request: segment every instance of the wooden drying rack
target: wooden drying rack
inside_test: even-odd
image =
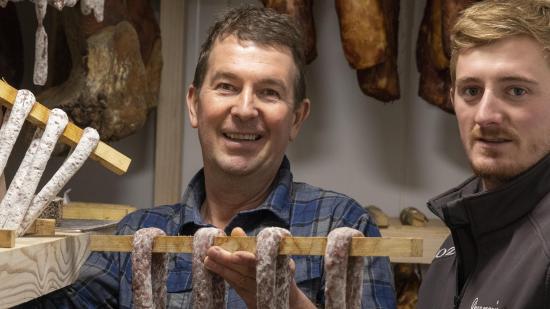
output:
[[[378,256],[401,257],[422,257],[423,240],[419,238],[399,237],[353,237],[351,245],[350,256]],[[327,239],[326,237],[285,237],[282,241],[279,250],[279,254],[284,255],[324,255]],[[110,235],[91,235],[90,250],[95,251],[131,252],[133,236],[129,235],[120,236]],[[174,253],[192,253],[192,248],[193,236],[160,236],[155,238],[153,246],[153,252]],[[219,246],[231,252],[238,251],[242,251],[255,252],[256,241],[255,237],[243,236],[236,237],[226,236],[215,237],[214,245]]]
[[[131,159],[108,145],[100,141],[96,148],[91,155],[91,158],[97,161],[103,166],[109,170],[119,175],[126,173],[130,163]],[[50,111],[47,107],[37,102],[36,101],[27,119],[28,121],[42,128],[46,126]],[[4,81],[0,79],[0,104],[11,110],[15,101],[18,90],[12,87]],[[71,122],[70,121],[59,139],[64,143],[72,147],[76,145],[81,138],[83,130]]]

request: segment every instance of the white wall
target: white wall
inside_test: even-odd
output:
[[[338,21],[333,0],[314,1],[314,14],[317,37],[318,58],[307,69],[308,94],[312,101],[312,111],[299,137],[290,147],[288,153],[296,180],[341,192],[353,197],[363,204],[375,204],[391,215],[397,215],[402,208],[413,205],[429,213],[425,205],[427,200],[464,180],[470,172],[462,150],[454,117],[428,104],[417,96],[418,75],[416,71],[415,54],[416,39],[426,0],[401,0],[399,44],[399,67],[401,82],[401,100],[390,104],[385,104],[362,94],[356,80],[356,73],[348,66],[341,47]],[[187,1],[187,27],[186,82],[191,83],[200,45],[216,15],[227,8],[246,3],[258,4],[258,1],[195,1]],[[185,127],[183,177],[183,183],[187,183],[194,174],[202,165],[200,147],[196,133],[187,122]]]

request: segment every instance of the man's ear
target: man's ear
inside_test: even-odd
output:
[[[293,114],[293,119],[289,140],[292,141],[296,138],[303,123],[308,117],[310,112],[310,100],[306,98],[300,103],[299,107],[294,109]]]
[[[199,91],[195,88],[193,84],[191,84],[188,89],[186,100],[187,108],[188,106],[188,114],[191,126],[194,128],[198,128],[198,117],[197,117],[199,97]]]

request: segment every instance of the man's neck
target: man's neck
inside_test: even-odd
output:
[[[253,209],[258,207],[268,196],[277,171],[270,174],[266,173],[262,173],[262,175],[236,176],[218,175],[205,168],[205,185],[206,197],[201,208],[201,215],[204,221],[213,225],[221,229],[225,228],[233,217],[240,211]]]

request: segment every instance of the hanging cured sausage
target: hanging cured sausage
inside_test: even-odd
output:
[[[215,309],[224,307],[225,289],[225,283],[222,277],[207,270],[204,265],[204,260],[208,249],[213,243],[215,236],[226,236],[222,230],[215,228],[201,228],[195,232],[193,239],[192,278],[193,303],[195,309]]]
[[[345,308],[349,309],[361,307],[362,284],[364,261],[364,257],[353,257],[349,255],[352,237],[361,237],[365,236],[361,232],[351,228],[343,227],[334,229],[330,232],[327,238],[326,252],[324,259],[324,265],[326,277],[325,288],[325,309]]]
[[[289,296],[291,277],[289,262],[291,257],[283,255],[278,255],[279,247],[280,243],[284,237],[291,236],[290,232],[285,229],[277,227],[264,228],[257,236],[256,243],[256,255],[257,263],[256,267],[257,293],[257,308],[276,309],[282,309],[289,308]]]
[[[39,217],[41,213],[82,166],[99,142],[99,135],[95,129],[86,127],[77,145],[53,176],[44,186],[39,193],[35,195],[27,210],[22,222],[17,230],[18,236],[23,235],[26,230],[31,226],[35,219]]]
[[[45,130],[38,128],[27,152],[8,189],[4,198],[0,204],[0,227],[4,229],[18,230],[27,211],[54,147],[65,128],[68,122],[68,117],[61,109],[53,109],[50,112]]]
[[[139,309],[150,309],[148,308],[162,309],[166,308],[167,294],[166,282],[168,273],[167,269],[168,257],[166,253],[152,253],[154,238],[160,236],[164,236],[165,232],[157,228],[152,227],[150,228],[143,228],[136,231],[133,237],[133,248],[131,257],[132,261],[132,279],[133,307]]]
[[[317,56],[316,43],[316,35],[312,8],[313,0],[262,0],[263,4],[267,7],[275,10],[280,13],[284,13],[293,17],[303,34],[305,41],[305,58],[307,64],[311,63]]]

